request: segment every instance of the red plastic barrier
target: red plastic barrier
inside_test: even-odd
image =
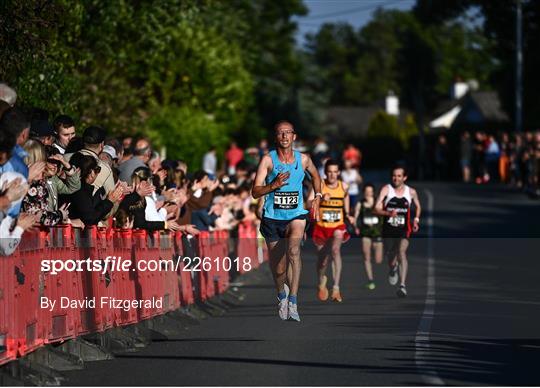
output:
[[[198,268],[192,268],[199,275],[199,296],[202,301],[204,301],[214,296],[215,294],[212,271],[203,270],[203,264],[205,257],[212,257],[212,243],[210,238],[211,236],[210,232],[206,231],[201,231],[198,236],[198,254],[200,261],[198,264]],[[193,264],[197,265],[197,261],[195,259]]]
[[[16,359],[17,355],[18,341],[16,333],[16,325],[15,320],[16,316],[15,309],[15,278],[14,273],[15,263],[18,252],[14,253],[16,254],[6,257],[0,257],[0,365]]]
[[[132,230],[127,230],[122,229],[118,230],[114,230],[112,236],[112,243],[109,247],[109,255],[120,257],[124,260],[133,260],[133,249]],[[128,300],[136,300],[135,284],[137,277],[133,263],[129,271],[121,271],[115,275],[115,288],[117,299]],[[115,314],[115,325],[120,326],[138,322],[138,313],[136,309],[122,309]]]
[[[175,253],[175,242],[176,234],[168,232],[161,232],[159,240],[160,257],[163,261],[160,269],[164,288],[163,289],[163,312],[173,311],[180,307],[180,297],[178,283],[178,278],[176,270],[177,257]]]
[[[197,240],[201,262],[193,261],[199,272],[183,271],[183,260],[176,269],[176,263],[183,258],[182,236],[180,232],[172,234],[156,232],[148,234],[143,230],[118,230],[90,227],[83,232],[68,225],[62,225],[47,231],[26,233],[14,255],[0,259],[0,365],[25,354],[45,344],[62,341],[90,332],[103,331],[113,326],[131,324],[175,309],[182,305],[194,303],[195,298],[192,281],[194,274],[200,278],[200,299],[205,300],[225,291],[229,285],[229,264],[236,265],[235,258],[226,259],[229,255],[229,231],[201,232]],[[108,260],[108,269],[104,271],[88,271],[85,264],[82,270],[67,267],[55,274],[41,270],[42,259],[50,259],[75,262],[87,258],[96,261]],[[243,257],[250,257],[252,268],[258,267],[256,230],[252,225],[244,224],[240,232],[240,239],[249,243],[239,244],[239,269],[243,270]],[[125,309],[111,308],[109,303],[101,303],[101,298],[121,300],[160,300],[162,304]],[[62,297],[72,300],[81,301],[95,300],[95,305],[66,306],[61,304]],[[41,308],[42,299],[56,302],[53,308]],[[116,265],[131,259],[131,267]]]
[[[81,282],[81,273],[76,271],[69,271],[65,270],[53,275],[45,272],[41,274],[45,279],[45,296],[48,300],[56,302],[52,310],[47,312],[50,316],[50,323],[47,328],[46,343],[56,342],[76,337],[80,333],[81,317],[80,308],[62,307],[63,297],[71,299],[80,300],[82,295]],[[48,252],[40,258],[59,260],[76,260],[81,258],[79,249],[75,249],[74,240],[74,232],[70,225],[60,225],[50,229],[47,238]]]
[[[159,232],[155,232],[151,234],[147,234],[145,230],[133,230],[134,251],[133,258],[137,271],[137,278],[135,284],[136,300],[154,301],[163,300],[164,292],[164,288],[162,271],[158,271],[160,257]],[[162,314],[162,308],[155,303],[150,306],[141,306],[139,309],[139,319],[147,319]]]
[[[237,252],[240,262],[239,268],[239,272],[243,274],[243,273],[247,272],[243,264],[244,258],[249,258],[251,266],[251,269],[255,269],[259,267],[259,251],[258,246],[257,231],[253,224],[245,222],[239,224],[238,236],[239,234]]]
[[[40,308],[40,298],[45,295],[45,280],[41,270],[41,258],[49,256],[46,244],[47,232],[39,231],[24,234],[18,249],[18,253],[15,257],[14,269],[10,272],[15,275],[15,287],[13,311],[15,315],[15,336],[18,341],[18,354],[22,356],[41,346],[45,343],[50,322],[50,310]]]
[[[183,260],[184,254],[184,250],[181,232],[176,232],[174,242],[176,258],[180,260],[180,264],[178,268],[178,274],[177,274],[180,285],[181,305],[186,305],[193,304],[195,300],[193,291],[192,276],[192,272],[188,270],[185,270],[185,263]]]
[[[79,311],[80,317],[78,330],[80,334],[91,332],[102,332],[114,325],[115,317],[115,310],[108,308],[107,298],[114,298],[115,294],[114,287],[114,279],[117,273],[110,268],[115,264],[111,259],[107,260],[109,250],[108,233],[106,229],[93,226],[86,228],[78,244],[79,259],[89,259],[93,262],[101,262],[101,271],[88,271],[85,266],[84,271],[78,271],[80,286],[77,299],[81,301],[92,301],[92,305],[86,303],[79,307]],[[75,292],[68,290],[68,295],[72,296]],[[103,305],[102,300],[106,302]]]
[[[217,264],[214,262],[216,270],[214,274],[216,278],[215,279],[217,282],[217,292],[221,294],[226,291],[229,286],[229,270],[228,266],[233,260],[229,256],[229,232],[225,230],[221,230],[217,231],[214,231],[216,244],[214,253],[215,255],[215,260],[217,260]],[[226,260],[227,257],[230,260]]]

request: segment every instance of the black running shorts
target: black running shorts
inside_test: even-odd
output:
[[[276,220],[268,218],[263,217],[260,225],[260,229],[261,233],[265,239],[269,242],[273,242],[277,241],[282,238],[286,238],[286,230],[289,223],[294,220],[307,220],[307,215],[303,214],[290,220]]]

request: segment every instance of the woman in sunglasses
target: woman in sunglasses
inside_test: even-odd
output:
[[[30,139],[25,143],[24,148],[28,155],[25,160],[28,165],[33,166],[41,165],[42,167],[35,169],[36,174],[32,176],[30,187],[27,194],[24,199],[22,205],[23,211],[33,214],[41,214],[39,221],[42,226],[54,226],[60,223],[64,223],[69,222],[68,217],[68,202],[59,207],[58,194],[70,194],[80,189],[80,180],[78,171],[66,161],[63,158],[54,147],[47,147],[42,145],[39,141]],[[59,177],[63,173],[64,179]]]

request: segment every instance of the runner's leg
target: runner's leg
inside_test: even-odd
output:
[[[398,268],[398,263],[397,259],[399,251],[399,243],[400,239],[393,237],[388,237],[384,239],[384,247],[388,260],[389,269],[388,280],[391,285],[396,285],[399,279]]]
[[[372,243],[370,238],[366,237],[362,237],[362,248],[364,259],[364,264],[366,273],[369,281],[373,281],[373,275],[371,259],[371,251]]]
[[[280,293],[284,291],[284,285],[286,278],[287,266],[286,253],[285,244],[286,246],[285,240],[282,239],[278,241],[267,242],[269,253],[269,258],[271,270],[274,280],[277,292]]]
[[[382,242],[377,242],[373,243],[373,246],[375,254],[375,261],[377,264],[381,264],[383,261],[383,246]]]
[[[406,279],[408,270],[408,266],[407,251],[409,244],[409,240],[405,238],[401,238],[399,242],[399,252],[400,272],[401,285],[405,285],[406,283]]]
[[[300,277],[302,262],[301,264],[300,252],[300,248],[304,233],[306,222],[306,220],[295,219],[291,221],[288,226],[286,234],[287,238],[287,259],[291,266],[292,270],[292,275],[290,287],[290,296],[296,297],[298,292]]]
[[[323,280],[323,278],[326,274],[329,259],[328,244],[320,245],[315,244],[318,252],[316,253],[318,254],[317,261],[317,269],[318,281],[320,285]]]
[[[329,250],[328,241],[324,244],[320,244],[316,245],[318,251],[317,268],[318,287],[317,294],[318,299],[325,302],[328,298],[329,293],[326,285],[327,281],[326,272],[328,264],[329,258]]]
[[[334,288],[340,289],[339,288],[342,269],[341,246],[343,242],[343,238],[346,231],[340,230],[335,230],[334,235],[331,241],[331,249],[333,261],[333,272]]]
[[[384,249],[385,249],[389,267],[392,268],[397,264],[398,259],[399,243],[399,239],[397,238],[390,237],[385,239],[384,245]]]

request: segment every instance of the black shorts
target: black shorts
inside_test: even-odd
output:
[[[382,235],[383,239],[390,238],[410,238],[411,234],[411,229],[410,231],[408,227],[402,228],[398,228],[386,227],[388,228],[383,228],[382,233]]]
[[[260,231],[263,237],[269,242],[274,242],[286,237],[286,230],[290,222],[294,220],[307,220],[307,215],[305,214],[296,217],[290,220],[276,220],[268,218],[263,217],[260,226]]]
[[[361,235],[362,238],[369,238],[372,242],[373,243],[382,243],[383,241],[383,240],[382,236],[372,236],[366,235],[368,236]]]

